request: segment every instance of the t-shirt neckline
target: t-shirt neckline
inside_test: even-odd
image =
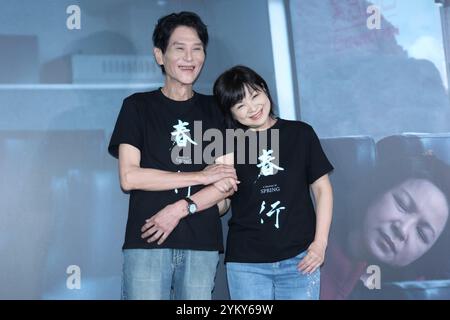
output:
[[[180,101],[171,99],[164,95],[164,94],[162,91],[162,87],[158,87],[160,88],[156,91],[158,92],[158,96],[166,103],[170,105],[177,106],[181,106],[192,105],[197,98],[199,94],[195,91],[193,89],[193,93],[192,97],[186,100],[184,100]]]
[[[266,132],[273,129],[279,129],[281,125],[282,119],[278,117],[275,117],[276,121],[271,127],[261,130],[251,130],[254,132],[258,134],[264,132]]]

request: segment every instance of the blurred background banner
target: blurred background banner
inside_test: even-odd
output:
[[[106,150],[123,98],[135,92],[153,90],[163,85],[163,77],[152,55],[151,34],[158,18],[171,12],[195,11],[208,26],[210,41],[206,63],[194,89],[211,95],[214,79],[226,69],[239,63],[253,68],[265,78],[273,93],[277,114],[283,118],[306,121],[315,128],[335,169],[331,176],[335,194],[334,218],[326,261],[322,271],[322,299],[450,299],[449,207],[450,159],[450,0],[245,0],[39,0],[0,0],[0,299],[120,299],[122,258],[121,252],[128,209],[128,195],[122,192],[119,185],[117,160],[108,155]],[[219,264],[214,299],[228,299],[223,257]],[[405,227],[411,217],[417,217],[414,227]],[[228,213],[223,219],[224,237],[227,230]],[[79,288],[73,277],[77,272],[81,275]]]

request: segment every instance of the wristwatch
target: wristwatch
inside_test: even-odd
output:
[[[187,197],[183,200],[186,200],[188,204],[187,206],[188,214],[189,215],[191,215],[197,212],[197,206],[196,204],[191,198]]]

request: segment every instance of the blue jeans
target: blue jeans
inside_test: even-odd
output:
[[[228,285],[231,299],[234,300],[318,300],[320,291],[320,268],[316,269],[312,274],[304,275],[297,270],[297,265],[306,254],[306,250],[295,257],[277,262],[271,263],[240,263],[230,262],[226,264]]]
[[[122,299],[127,300],[167,300],[171,299],[178,300],[210,300],[214,284],[214,280],[219,259],[219,255],[217,251],[204,251],[173,249],[125,249],[123,252],[124,260],[122,282]]]

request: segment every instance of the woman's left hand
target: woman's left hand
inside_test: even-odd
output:
[[[310,274],[312,273],[323,264],[325,255],[326,244],[322,243],[318,241],[313,241],[307,250],[308,251],[306,255],[300,262],[297,267],[298,270],[304,274]]]

